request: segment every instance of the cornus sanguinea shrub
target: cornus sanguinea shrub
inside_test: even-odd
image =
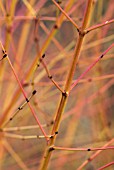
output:
[[[114,170],[114,125],[113,121],[114,117],[114,69],[113,65],[114,55],[114,9],[113,0],[66,0],[5,0],[0,0],[0,170],[54,170],[52,169],[61,170],[91,170],[96,169],[100,170],[108,168],[110,170]]]

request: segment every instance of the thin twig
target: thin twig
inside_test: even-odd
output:
[[[99,24],[96,25],[86,29],[87,32],[89,32],[96,29],[100,28],[109,24],[114,23],[114,19],[107,21],[103,23]]]
[[[79,29],[78,25],[73,21],[73,19],[68,16],[68,15],[60,6],[55,0],[52,0],[53,2],[59,9],[66,17],[77,29]]]
[[[112,165],[114,165],[114,162],[111,162],[97,169],[98,170],[103,170],[108,167]]]
[[[92,155],[78,167],[77,170],[82,170],[82,168],[84,168],[87,164],[98,156],[103,150],[99,150],[97,151]],[[105,148],[112,144],[114,142],[114,138],[112,139],[105,144],[102,148]]]
[[[48,141],[47,135],[46,134],[43,128],[42,127],[40,122],[32,106],[29,101],[25,92],[19,79],[17,75],[11,62],[2,44],[0,40],[0,43],[2,48],[3,54],[3,58],[7,58],[8,62],[10,66],[17,81],[21,90],[24,97],[33,115],[40,128],[46,139]]]
[[[38,19],[35,23],[34,37],[36,37],[34,39],[35,41],[37,52],[39,55],[39,63],[37,65],[36,69],[34,71],[34,75],[38,66],[39,68],[41,62],[43,66],[48,76],[48,77],[57,88],[59,91],[63,93],[63,90],[61,88],[53,78],[52,75],[51,75],[49,70],[46,64],[43,59],[44,59],[45,55],[44,53],[41,57],[39,46],[37,33],[38,25]],[[34,85],[33,79],[34,81],[34,76],[33,74],[32,85]]]
[[[73,83],[70,89],[70,92],[78,83],[90,70],[97,64],[99,60],[101,60],[104,56],[114,45],[113,43],[103,54],[99,56],[97,60],[93,61],[95,62],[91,64],[85,71],[86,72],[83,72],[79,78]]]
[[[114,146],[111,146],[103,148],[102,147],[100,148],[69,148],[61,147],[53,146],[53,149],[58,150],[72,151],[92,151],[103,150],[114,149]]]
[[[4,134],[4,138],[5,137],[11,138],[24,140],[31,139],[41,139],[45,138],[45,136],[37,135],[27,135],[29,136],[15,134],[4,132],[3,136]],[[52,136],[47,136],[49,138]]]
[[[16,131],[29,130],[33,129],[37,129],[40,127],[37,125],[30,125],[32,126],[27,126],[13,127],[4,128],[0,129],[0,130],[4,132]],[[53,125],[54,122],[52,120],[50,123],[46,124],[42,124],[42,127],[48,127],[52,125]]]
[[[65,86],[65,90],[64,91],[66,92],[62,93],[62,94],[59,104],[56,114],[55,118],[55,122],[52,130],[51,133],[52,134],[57,131],[58,131],[62,117],[62,115],[66,106],[69,94],[69,92],[72,81],[76,67],[77,61],[78,63],[79,56],[81,49],[84,38],[85,34],[86,35],[84,31],[85,30],[88,23],[91,12],[92,4],[92,0],[88,0],[87,5],[84,16],[82,26],[80,30],[78,30],[79,34],[79,36],[78,40],[76,44],[73,58],[70,68],[67,78]],[[49,146],[50,146],[54,145],[54,144],[56,137],[55,135],[49,142],[49,145],[45,151],[44,156],[42,163],[40,167],[40,170],[43,169],[41,170],[46,170],[48,166],[50,158],[51,158],[52,152],[50,151],[54,151],[49,149]]]
[[[12,121],[17,114],[26,106],[28,102],[26,100],[22,105],[18,107],[18,108],[15,112],[10,118],[3,126],[4,127],[11,121]],[[30,101],[32,97],[36,94],[36,90],[34,90],[32,94],[28,99]]]

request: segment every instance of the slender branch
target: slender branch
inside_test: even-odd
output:
[[[3,54],[3,58],[7,58],[9,64],[16,79],[18,83],[24,97],[33,115],[40,128],[46,139],[48,142],[48,139],[46,134],[40,123],[40,122],[34,110],[27,97],[25,92],[24,91],[24,90],[20,81],[17,75],[11,62],[3,46],[1,42],[0,43],[2,48]]]
[[[27,136],[14,134],[10,133],[6,133],[5,131],[4,136],[4,137],[11,138],[24,140],[31,139],[38,139],[45,138],[45,136],[31,135]],[[48,137],[49,137],[49,136],[48,135]]]
[[[70,151],[92,151],[103,150],[114,149],[114,146],[111,146],[103,148],[69,148],[61,147],[53,146],[53,149],[55,150],[59,150],[63,151],[61,150]]]
[[[45,136],[40,136],[42,135],[38,136],[40,135],[27,135],[29,136],[15,134],[5,132],[3,133],[4,137],[6,137],[11,138],[24,140],[33,139],[41,139],[45,138]],[[46,136],[49,138],[50,138],[54,136],[55,134],[53,136],[51,135]]]
[[[114,161],[112,162],[111,162],[97,169],[98,170],[103,170],[108,167],[112,165],[114,165]]]
[[[57,32],[57,31],[58,30],[53,27],[51,31],[50,32],[50,33],[47,38],[43,44],[41,51],[41,54],[43,54],[46,50],[54,36]],[[37,54],[31,65],[25,76],[22,78],[28,80],[31,76],[35,66],[36,66],[38,58],[37,59]],[[11,100],[4,112],[3,115],[0,120],[0,125],[1,125],[3,121],[4,123],[4,121],[9,113],[9,112],[14,104],[14,100]],[[73,1],[69,0],[68,0],[67,4],[65,6],[65,10],[67,13],[73,4]],[[20,92],[20,88],[17,88],[17,89],[13,97],[15,99],[17,99],[21,91]],[[63,14],[61,14],[58,20],[59,24],[60,27],[63,21]],[[56,61],[58,60],[54,60],[54,62]],[[21,44],[22,46],[22,43]]]
[[[107,21],[103,23],[99,24],[96,25],[86,29],[87,32],[89,32],[96,29],[100,28],[109,24],[114,23],[114,19]]]
[[[79,29],[78,25],[73,21],[73,19],[68,16],[68,15],[60,6],[55,0],[52,0],[53,2],[59,9],[66,17],[77,29]]]
[[[97,64],[99,60],[101,60],[104,56],[114,45],[113,43],[103,54],[98,57],[99,58],[95,60],[85,71],[85,72],[82,73],[80,77],[79,75],[79,77],[72,85],[70,89],[70,92],[78,83],[90,70]]]
[[[85,13],[83,21],[81,28],[81,29],[78,30],[79,34],[78,42],[77,43],[75,47],[75,50],[72,63],[71,64],[69,74],[68,74],[65,86],[64,94],[63,92],[59,103],[59,104],[56,114],[55,121],[51,134],[53,134],[53,133],[58,131],[60,124],[63,112],[64,112],[65,106],[66,106],[69,94],[70,87],[71,85],[75,70],[77,62],[79,58],[80,50],[81,52],[82,43],[84,39],[85,34],[86,36],[85,30],[89,20],[91,10],[92,6],[92,2],[93,2],[92,0],[88,0],[87,6],[85,12]],[[41,165],[40,170],[46,170],[48,166],[50,158],[51,158],[52,153],[53,149],[51,151],[50,147],[53,146],[56,138],[56,136],[54,136],[50,141],[48,145],[44,154],[43,160]]]
[[[22,16],[14,16],[12,17],[13,21],[27,20],[36,20],[36,17],[32,16],[24,16],[20,15]],[[49,16],[51,17],[47,16],[40,16],[39,20],[42,21],[56,21],[56,17],[53,17]],[[81,19],[79,18],[73,17],[72,16],[73,20],[77,21]],[[0,19],[1,21],[6,20],[6,17],[0,17]],[[69,22],[67,21],[72,22],[70,21],[66,18],[65,17],[64,21]],[[55,40],[56,40],[56,39],[55,38]]]
[[[13,120],[16,115],[26,106],[28,102],[26,100],[22,105],[18,107],[18,108],[15,112],[10,118],[10,119],[3,124],[3,127],[5,127],[9,122]],[[32,97],[36,94],[36,90],[35,89],[32,93],[32,95],[27,99],[30,101]]]
[[[54,37],[53,36],[52,41],[58,49],[59,51],[63,51],[65,55],[65,50],[64,49],[58,40]],[[50,31],[48,27],[47,29],[47,26],[43,23],[45,22],[40,22],[40,26],[46,34],[47,35],[49,35]],[[41,21],[41,18],[40,19]],[[56,19],[55,20],[56,22]]]
[[[57,88],[59,91],[63,93],[63,91],[56,81],[55,81],[50,73],[49,69],[47,67],[46,63],[42,60],[41,62],[48,76],[48,77]]]
[[[43,132],[43,127],[48,126],[48,124],[46,125],[41,125],[39,121],[41,131],[45,134],[39,137],[49,139],[44,156],[41,167],[42,170],[46,170],[52,153],[52,151],[56,150],[77,151],[94,151],[98,150],[100,154],[100,152],[107,149],[114,149],[114,147],[113,146],[104,148],[88,148],[90,149],[84,148],[66,148],[54,146],[56,135],[58,132],[61,121],[62,116],[64,112],[66,106],[70,91],[80,82],[84,80],[81,80],[99,61],[108,51],[107,52],[102,54],[94,63],[90,65],[82,75],[72,84],[72,82],[77,62],[78,62],[80,53],[84,38],[86,34],[87,33],[91,31],[104,26],[110,23],[113,23],[114,20],[106,21],[105,23],[96,25],[89,28],[87,28],[87,24],[89,20],[89,16],[91,7],[91,0],[88,0],[87,10],[86,11],[81,28],[78,27],[75,23],[64,10],[57,4],[55,0],[52,0],[54,3],[62,13],[63,14],[63,18],[65,18],[64,16],[77,28],[79,35],[79,36],[73,57],[73,61],[72,62],[69,70],[70,70],[66,80],[64,90],[62,90],[59,86],[59,84],[55,82],[47,67],[46,63],[42,60],[41,62],[49,78],[53,83],[60,91],[61,93],[61,97],[57,111],[55,114],[55,120],[53,123],[53,128],[51,134],[56,133],[53,135],[46,135],[44,130]],[[17,81],[18,81],[19,87],[14,96],[18,96],[21,90],[23,94],[26,101],[22,104],[10,119],[12,120],[17,114],[18,112],[24,108],[26,104],[28,104],[31,111],[37,122],[38,121],[35,113],[30,104],[31,96],[28,99],[25,92],[23,87],[24,87],[20,82],[17,75],[13,69],[16,68],[11,65],[11,61],[8,56],[5,50],[3,50],[3,57],[0,61],[1,61],[5,58],[7,59],[12,69]],[[10,131],[12,128],[15,132],[15,130],[23,130],[28,129],[39,128],[39,124],[34,126],[22,127],[6,128],[0,129],[0,133],[5,135],[5,137],[14,138],[25,140],[27,139],[38,138],[38,136],[37,135],[31,136],[27,136],[8,133],[3,133]],[[60,25],[61,25],[63,21],[61,18],[60,22],[56,22],[48,38],[41,51],[44,51],[40,53],[44,53],[46,48],[52,40],[56,32],[55,30],[59,30]],[[14,105],[13,102],[7,107],[6,112],[3,113],[4,119],[3,120],[6,118],[10,109],[15,105],[15,97],[14,100]],[[18,155],[16,156],[15,152],[11,151],[10,146],[7,145],[7,151],[9,148],[9,154],[11,152],[12,158],[13,156],[17,162],[22,162],[18,159]],[[34,60],[34,66],[32,66],[30,70],[27,71],[28,75],[23,78],[25,79],[31,76],[32,71],[38,60]],[[35,15],[34,10],[30,4],[26,1],[28,0],[23,0],[23,1],[28,3],[26,6],[30,10],[33,15]],[[114,162],[110,162],[110,163],[105,165],[98,170],[103,169],[113,164],[114,164]],[[86,161],[89,162],[96,157],[95,156],[91,157]],[[23,169],[27,169],[25,168],[22,163],[22,167],[20,166]],[[87,81],[91,81],[93,79],[89,78],[91,79],[87,79]],[[32,19],[31,15],[28,19]],[[107,82],[105,86],[109,86]],[[107,99],[105,100],[111,101],[111,99]],[[2,121],[2,119],[1,118],[1,122],[6,122]],[[22,19],[27,19],[23,17]],[[75,0],[71,0],[72,2]],[[35,19],[35,17],[32,18]],[[21,50],[20,47],[19,50]],[[8,2],[7,5],[8,7]]]
[[[15,131],[28,130],[34,129],[38,129],[40,127],[37,125],[33,125],[29,126],[24,126],[16,127],[12,127],[4,128],[0,129],[0,131],[6,132]],[[48,127],[52,125],[53,125],[54,122],[52,120],[50,123],[46,124],[42,124],[42,127]]]
[[[87,164],[98,156],[102,151],[103,150],[99,150],[97,151],[87,159],[87,160],[82,163],[82,165],[81,165],[76,169],[78,170],[82,170],[82,168],[84,168]],[[102,148],[105,148],[112,144],[114,142],[114,138],[112,139],[105,144]]]
[[[114,78],[114,74],[106,74],[108,75],[99,76],[95,77],[87,78],[79,79],[81,80],[77,83],[85,83],[90,82],[103,80],[107,79]],[[42,82],[41,83],[40,81],[39,86],[47,86],[51,85],[51,82],[48,82],[48,83],[44,81]],[[58,83],[59,85],[63,85],[65,81],[59,81]],[[73,84],[75,81],[77,80],[73,80]]]
[[[61,88],[53,78],[52,75],[51,75],[49,70],[46,64],[43,59],[45,56],[45,55],[44,53],[41,57],[40,49],[39,48],[38,37],[37,33],[38,27],[38,20],[36,20],[35,24],[34,37],[36,38],[34,38],[36,46],[37,52],[39,56],[39,63],[37,65],[36,69],[34,70],[34,74],[35,74],[37,67],[41,66],[40,65],[41,62],[43,66],[48,76],[48,77],[57,88],[60,92],[64,92],[63,91]],[[32,79],[32,83],[34,86],[34,83]],[[34,79],[34,77],[33,75],[33,79]]]

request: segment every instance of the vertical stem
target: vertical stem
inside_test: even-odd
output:
[[[82,28],[78,30],[79,32],[79,36],[75,49],[73,60],[71,65],[70,70],[68,74],[66,82],[64,91],[66,92],[62,93],[62,94],[59,105],[56,115],[55,122],[53,126],[52,133],[50,134],[53,134],[57,132],[58,131],[61,120],[61,118],[65,108],[67,102],[68,96],[70,89],[70,88],[74,74],[77,62],[79,58],[79,53],[80,55],[81,48],[84,38],[85,34],[86,34],[85,30],[87,26],[91,12],[92,4],[93,1],[92,0],[88,0],[87,6],[86,8],[84,17],[83,22],[81,27]],[[44,154],[44,159],[43,157],[42,163],[40,169],[41,170],[46,170],[48,166],[52,153],[52,151],[51,146],[54,145],[54,142],[56,138],[56,136],[53,136],[53,138],[51,138],[49,143],[48,144],[48,145]]]

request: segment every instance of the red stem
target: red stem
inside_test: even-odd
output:
[[[83,77],[94,67],[99,60],[103,58],[103,57],[114,45],[113,43],[101,56],[100,55],[96,61],[93,61],[95,62],[91,64],[85,71],[85,72],[82,73],[79,77],[72,85],[70,89],[70,91],[74,88]]]
[[[109,21],[107,21],[105,22],[91,27],[85,30],[88,32],[90,32],[91,31],[99,28],[105,26],[114,22],[114,19],[113,19]]]
[[[66,151],[64,150],[69,151],[92,151],[103,150],[114,149],[114,146],[111,146],[103,148],[72,148],[58,147],[54,146],[53,149],[58,150],[62,150]]]
[[[46,139],[46,141],[47,139],[48,141],[47,136],[43,128],[42,129],[42,125],[41,125],[39,120],[32,106],[29,101],[27,101],[27,96],[25,92],[19,79],[16,73],[10,60],[8,56],[7,55],[7,59],[10,65],[14,75],[17,81],[24,96],[26,100],[28,103],[28,105],[34,117],[40,128]]]
[[[12,70],[15,77],[18,83],[24,97],[27,102],[30,109],[35,119],[39,126],[39,127],[41,130],[47,141],[48,141],[48,138],[43,128],[42,129],[42,125],[41,125],[39,120],[31,104],[30,105],[30,101],[28,99],[26,94],[20,81],[18,77],[12,64],[3,46],[1,41],[0,40],[0,44],[2,48],[3,53],[3,57],[0,61],[6,57]]]
[[[114,164],[114,162],[111,162],[97,169],[98,170],[102,170]]]

